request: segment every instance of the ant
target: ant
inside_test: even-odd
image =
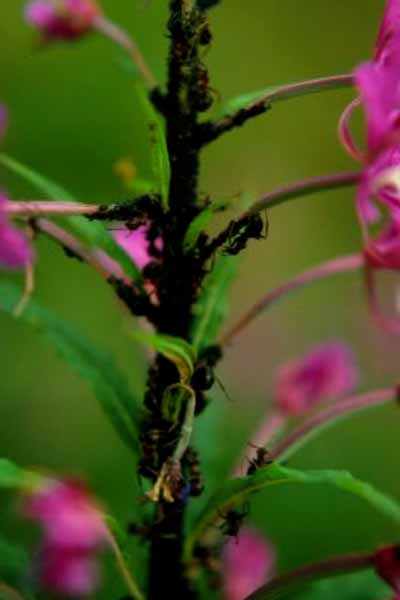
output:
[[[237,538],[239,533],[240,528],[242,525],[244,520],[248,515],[248,509],[244,507],[243,511],[234,510],[230,510],[225,514],[220,515],[224,521],[221,526],[221,530],[224,535]]]
[[[256,455],[253,459],[249,460],[249,465],[247,471],[247,475],[252,475],[260,468],[269,464],[273,462],[270,458],[270,451],[263,447],[258,447],[252,444],[250,445],[256,449]]]

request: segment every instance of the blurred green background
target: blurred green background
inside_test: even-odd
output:
[[[10,108],[10,127],[4,146],[11,155],[60,182],[83,202],[113,202],[127,197],[111,166],[121,157],[132,157],[143,177],[151,175],[147,132],[130,77],[118,64],[122,54],[108,41],[92,35],[78,43],[39,48],[34,33],[23,23],[23,0],[2,0],[0,8],[0,100]],[[109,426],[89,388],[27,327],[1,314],[2,340],[0,423],[0,453],[24,465],[36,465],[85,476],[105,503],[125,523],[139,508],[132,460]],[[323,340],[341,338],[352,345],[361,368],[361,390],[391,384],[397,379],[399,341],[379,332],[368,316],[361,275],[348,274],[328,282],[319,283],[279,305],[252,325],[229,351],[219,373],[232,400],[216,392],[214,405],[199,425],[203,437],[204,457],[222,472],[230,464],[258,418],[268,410],[274,372],[278,364]],[[210,14],[215,43],[205,57],[219,103],[237,94],[277,84],[348,71],[371,55],[384,1],[352,0],[329,2],[321,0],[226,0]],[[201,178],[201,189],[217,198],[248,192],[255,197],[281,183],[309,176],[356,168],[337,142],[336,127],[339,114],[353,94],[350,90],[339,90],[285,102],[205,150]],[[361,246],[350,190],[331,192],[299,200],[271,211],[269,239],[250,246],[231,297],[231,320],[269,289],[302,269],[330,257],[355,251]],[[367,549],[398,537],[391,524],[358,501],[326,488],[292,488],[262,493],[254,500],[250,518],[277,544],[279,561],[283,568],[338,552]],[[110,347],[132,378],[143,382],[143,361],[128,334],[134,324],[119,308],[110,289],[83,265],[67,259],[55,245],[41,239],[38,245],[37,298],[79,326],[98,343]],[[400,499],[399,464],[396,450],[400,425],[399,409],[390,407],[354,417],[313,442],[293,460],[293,465],[309,468],[346,468]],[[101,0],[106,14],[133,34],[161,82],[165,77],[167,0]],[[38,197],[28,185],[1,169],[0,185],[16,198]],[[396,290],[396,280],[392,278],[381,283],[389,298]],[[118,586],[109,578],[103,598],[115,597]]]

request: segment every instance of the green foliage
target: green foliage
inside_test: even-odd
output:
[[[134,334],[135,338],[143,342],[175,364],[180,376],[181,382],[185,384],[189,382],[194,371],[194,366],[197,357],[194,348],[188,342],[181,338],[177,337],[160,334],[152,334],[137,330]]]
[[[164,208],[168,208],[168,200],[171,174],[170,171],[170,163],[166,139],[163,125],[151,102],[148,97],[147,91],[138,83],[136,87],[139,96],[150,134],[152,166],[153,173],[158,185],[158,191],[160,194]]]
[[[267,95],[274,93],[281,86],[272,86],[259,90],[242,94],[231,99],[225,103],[221,110],[222,116],[227,116],[237,112],[244,109],[248,108],[248,106],[261,100]]]
[[[55,347],[64,360],[84,379],[91,383],[95,394],[108,418],[123,441],[133,450],[137,451],[137,428],[140,417],[139,398],[133,394],[125,376],[119,369],[115,363],[112,355],[96,347],[87,339],[70,325],[40,306],[36,303],[31,302],[19,318],[29,323],[38,329]],[[14,285],[7,283],[0,283],[0,308],[11,314],[21,295],[20,290]]]
[[[220,200],[207,207],[199,213],[191,223],[186,232],[183,245],[185,252],[188,252],[194,248],[200,235],[210,222],[215,213],[224,209],[227,205],[226,200]]]
[[[11,542],[2,536],[0,536],[0,580],[12,584],[17,584],[27,573],[29,566],[29,561],[27,553],[21,546]],[[0,600],[1,598],[1,589],[0,587]]]
[[[141,284],[142,279],[140,271],[133,262],[114,240],[103,224],[96,221],[90,221],[84,217],[75,216],[65,218],[71,229],[76,234],[91,247],[100,247],[119,263],[126,275],[132,278],[137,284]],[[0,155],[0,163],[29,183],[48,198],[53,201],[72,202],[77,201],[74,197],[62,187],[36,171],[2,152]]]
[[[400,506],[395,500],[379,491],[369,484],[353,477],[349,472],[328,470],[310,471],[304,471],[287,468],[277,463],[273,463],[257,470],[252,476],[229,480],[212,496],[207,505],[202,511],[195,522],[193,530],[189,536],[186,550],[189,555],[194,545],[206,528],[212,524],[220,515],[242,504],[254,493],[273,485],[294,483],[299,484],[328,484],[363,499],[379,512],[400,524]]]
[[[214,267],[205,280],[202,292],[194,308],[194,316],[191,334],[192,343],[195,349],[199,352],[209,345],[214,343],[221,326],[223,324],[227,311],[227,295],[237,273],[239,261],[238,257],[220,255],[216,260]]]
[[[26,479],[26,472],[15,464],[7,459],[1,458],[0,461],[0,488],[13,488],[20,487]]]

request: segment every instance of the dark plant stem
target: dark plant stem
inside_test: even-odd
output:
[[[290,572],[277,577],[261,588],[246,598],[246,600],[263,600],[279,598],[294,588],[298,588],[305,583],[325,578],[374,568],[374,562],[375,554],[368,553],[341,556],[306,565]]]

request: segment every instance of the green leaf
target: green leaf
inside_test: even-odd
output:
[[[200,235],[210,222],[215,213],[227,207],[227,200],[220,200],[207,207],[198,214],[189,225],[185,235],[183,244],[185,252],[188,252],[194,248]]]
[[[5,581],[8,583],[15,584],[21,580],[26,574],[29,567],[29,560],[28,555],[24,548],[17,544],[9,541],[0,534],[0,580]],[[1,589],[0,591],[0,599],[1,597]]]
[[[195,350],[191,345],[182,338],[160,334],[152,334],[141,331],[135,331],[134,337],[140,341],[146,344],[156,351],[164,356],[169,360],[174,363],[180,375],[181,382],[185,384],[189,382],[194,371],[194,365],[197,359]]]
[[[15,488],[20,486],[26,479],[26,472],[21,468],[14,463],[8,460],[9,459],[0,458],[0,488]]]
[[[170,161],[164,129],[159,117],[154,108],[143,85],[139,84],[136,87],[150,133],[152,168],[154,176],[158,184],[158,190],[160,194],[164,208],[168,209],[168,202],[171,172],[170,174]]]
[[[269,596],[269,598],[284,598],[288,600],[295,597],[298,600],[380,600],[384,598],[389,592],[388,586],[372,572],[363,572],[332,577],[319,581],[307,587],[307,590],[303,592],[301,590],[297,591],[295,596],[291,593],[293,587],[279,595]]]
[[[35,327],[54,345],[64,360],[84,379],[91,383],[96,396],[108,418],[123,441],[133,450],[137,452],[137,430],[140,417],[140,409],[139,398],[134,396],[124,375],[119,369],[115,363],[112,355],[96,347],[87,339],[70,325],[43,308],[36,303],[32,301],[19,318],[29,323]],[[11,314],[21,296],[21,291],[14,285],[7,283],[0,283],[0,308]]]
[[[266,88],[242,94],[231,99],[225,103],[221,110],[222,116],[226,116],[237,112],[248,107],[251,104],[263,99],[266,95],[272,94],[282,86],[271,86]]]
[[[378,511],[400,524],[400,505],[392,498],[375,489],[372,485],[355,478],[347,471],[322,470],[318,471],[302,471],[283,467],[277,463],[273,463],[256,471],[254,475],[231,480],[224,484],[211,498],[207,506],[202,510],[195,523],[192,531],[188,538],[186,550],[186,554],[190,556],[196,542],[202,534],[221,514],[225,514],[230,510],[242,504],[254,493],[273,485],[294,483],[299,484],[328,484],[361,498]]]
[[[140,271],[135,264],[116,242],[107,230],[103,223],[92,221],[80,216],[65,217],[70,227],[78,236],[92,247],[100,247],[119,263],[126,275],[132,278],[137,284],[141,284],[142,278]],[[59,185],[11,157],[3,153],[0,153],[0,163],[29,183],[48,198],[53,201],[72,202],[77,201],[69,192]]]
[[[194,308],[194,316],[191,334],[192,343],[195,349],[199,352],[214,342],[227,314],[227,296],[238,269],[239,257],[220,255],[216,260],[212,272],[207,276],[200,296]]]

